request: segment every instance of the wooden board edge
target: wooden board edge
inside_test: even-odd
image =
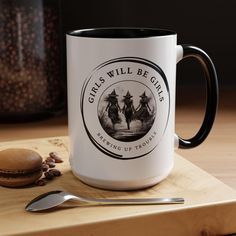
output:
[[[176,236],[189,235],[193,236],[204,235],[224,235],[236,233],[236,200],[227,202],[205,206],[200,206],[189,208],[178,209],[174,211],[166,211],[155,213],[139,215],[134,217],[127,217],[109,220],[101,221],[80,225],[76,225],[54,229],[18,234],[13,236],[46,236],[55,235],[59,236],[70,235],[91,236],[89,235],[104,236],[117,235],[128,236],[132,235],[139,236],[145,235],[152,236],[160,235],[171,236],[175,235]]]

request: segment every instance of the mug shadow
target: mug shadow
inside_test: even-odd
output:
[[[146,195],[147,197],[147,190],[151,190],[153,188],[151,187],[145,188],[138,190],[124,190],[126,191],[118,190],[111,190],[103,189],[91,186],[83,182],[78,178],[74,176],[71,170],[68,170],[63,173],[63,177],[64,177],[58,184],[61,189],[59,190],[61,190],[72,193],[76,195],[78,195],[86,197],[107,198],[128,198],[138,196],[142,196]]]

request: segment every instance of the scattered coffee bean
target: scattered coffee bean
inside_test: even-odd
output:
[[[54,158],[58,156],[59,155],[55,152],[50,152],[49,155],[51,158],[56,159]]]
[[[50,169],[49,171],[53,176],[57,177],[62,175],[60,171],[56,169]]]
[[[43,172],[46,172],[49,168],[50,166],[48,164],[44,163],[43,165],[42,163],[42,168]]]
[[[46,163],[55,163],[55,160],[53,158],[49,157],[46,158]]]
[[[38,179],[35,183],[35,185],[40,186],[45,186],[48,180],[52,180],[54,177],[58,177],[62,175],[62,173],[57,169],[50,169],[53,168],[56,166],[56,163],[62,163],[63,161],[58,155],[56,152],[50,152],[48,157],[42,162],[42,169],[44,173],[44,178]]]
[[[38,180],[34,183],[38,186],[42,186],[46,185],[47,181],[45,178],[42,178]]]
[[[46,179],[51,180],[54,178],[54,175],[48,171],[49,172],[45,172],[44,175]]]
[[[54,168],[56,166],[55,163],[51,162],[47,162],[47,164],[49,167],[50,168]]]
[[[49,156],[55,160],[55,163],[62,163],[63,161],[58,155],[56,152],[52,152],[48,154],[50,155]]]

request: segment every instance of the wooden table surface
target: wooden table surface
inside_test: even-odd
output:
[[[232,99],[220,101],[219,110],[212,131],[205,142],[198,147],[190,150],[176,150],[176,152],[193,163],[206,171],[232,188],[236,189],[236,110]],[[203,207],[197,214],[195,211],[180,211],[178,215],[168,214],[168,217],[173,216],[173,218],[167,218],[162,214],[156,214],[157,212],[150,214],[150,209],[145,207],[141,209],[149,212],[144,217],[138,218],[138,217],[121,220],[106,226],[107,221],[101,225],[94,224],[94,230],[102,231],[99,235],[111,235],[104,233],[109,231],[103,231],[109,228],[113,233],[118,232],[122,229],[126,230],[127,235],[133,235],[131,229],[137,228],[135,235],[141,235],[142,229],[146,228],[148,235],[156,235],[156,231],[161,229],[166,233],[166,228],[167,222],[177,222],[178,225],[182,223],[182,229],[186,232],[186,226],[190,233],[193,228],[192,222],[196,222],[196,215],[201,219],[204,219],[202,223],[199,219],[196,231],[202,228],[210,226],[214,232],[222,232],[222,234],[235,232],[235,213],[236,206],[235,201],[231,204],[215,205],[212,209]],[[3,149],[6,141],[41,138],[67,135],[67,116],[65,115],[50,118],[50,119],[33,122],[17,124],[0,124],[0,141]],[[198,130],[203,118],[204,110],[201,101],[197,101],[194,97],[188,100],[188,106],[177,102],[176,115],[176,133],[182,137],[186,138],[190,137]],[[233,196],[236,192],[227,188],[227,186],[222,186],[218,187],[210,183],[213,191],[208,191],[215,197],[220,197],[222,191],[222,196],[228,197],[227,191],[232,192]],[[77,228],[66,228],[71,236],[80,229],[81,235],[88,235],[91,230],[91,220],[89,217],[86,224]],[[18,209],[18,213],[11,211],[2,212],[2,217],[6,212],[8,214],[12,213],[11,217],[4,217],[5,221],[11,224],[13,219],[20,211],[22,207]],[[205,184],[205,175],[203,172],[201,180],[199,175],[195,176],[198,181]],[[4,190],[2,197],[8,196],[10,190]],[[55,231],[55,234],[62,236],[64,231]],[[208,230],[202,231],[202,235],[208,235]],[[109,212],[116,214],[115,208]],[[40,222],[45,218],[41,215]],[[230,195],[230,199],[235,199],[235,197]],[[9,233],[9,229],[6,227],[5,231]],[[181,230],[178,235],[184,235]],[[20,203],[27,201],[20,199]],[[93,208],[89,208],[88,211],[93,211]],[[71,223],[71,218],[66,221]],[[93,216],[97,219],[97,213]],[[178,217],[181,221],[175,221]],[[42,235],[46,235],[43,230]],[[215,194],[214,195],[214,191],[219,191]],[[40,226],[44,227],[45,223]],[[183,100],[187,99],[183,96]],[[118,212],[120,215],[120,207]],[[198,235],[197,233],[191,235]],[[130,212],[125,208],[128,213]]]
[[[152,236],[160,235],[171,236],[178,236],[189,235],[193,236],[222,235],[231,235],[236,232],[236,226],[235,222],[236,214],[236,191],[215,178],[195,165],[175,153],[175,162],[173,170],[167,178],[160,183],[152,187],[146,189],[135,191],[110,191],[91,187],[83,183],[73,175],[70,169],[68,158],[68,136],[60,137],[36,139],[5,142],[0,142],[0,150],[7,148],[28,148],[39,152],[42,157],[46,157],[52,150],[58,153],[64,162],[56,166],[62,172],[62,176],[49,181],[45,186],[33,186],[26,188],[10,188],[0,187],[0,226],[1,224],[0,236],[48,236],[55,235],[59,236],[72,235],[87,236],[91,235],[102,236],[118,235],[127,236],[141,236],[145,235]],[[184,204],[176,204],[127,206],[121,205],[118,206],[86,205],[76,202],[68,202],[57,208],[43,212],[37,212],[31,213],[24,210],[26,204],[31,200],[40,194],[57,189],[87,197],[108,198],[141,198],[166,197],[184,197],[185,201]]]
[[[233,98],[231,99],[234,95],[234,91],[230,92],[224,92],[223,99],[220,100],[218,112],[215,123],[211,132],[207,139],[203,144],[196,148],[188,150],[175,150],[182,156],[228,185],[236,189],[236,111]],[[14,140],[38,138],[58,136],[62,136],[67,135],[67,115],[62,115],[62,116],[50,118],[49,119],[35,122],[16,124],[0,124],[0,141],[9,141]],[[191,137],[199,128],[203,118],[204,112],[204,108],[201,101],[195,99],[194,96],[186,95],[177,101],[176,114],[176,133],[185,138]],[[187,100],[188,105],[185,105],[184,100]]]

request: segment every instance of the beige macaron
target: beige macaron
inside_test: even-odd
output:
[[[0,152],[0,185],[10,187],[19,187],[31,184],[41,177],[42,173],[42,157],[36,152],[32,150],[27,149],[15,148],[6,149]]]

